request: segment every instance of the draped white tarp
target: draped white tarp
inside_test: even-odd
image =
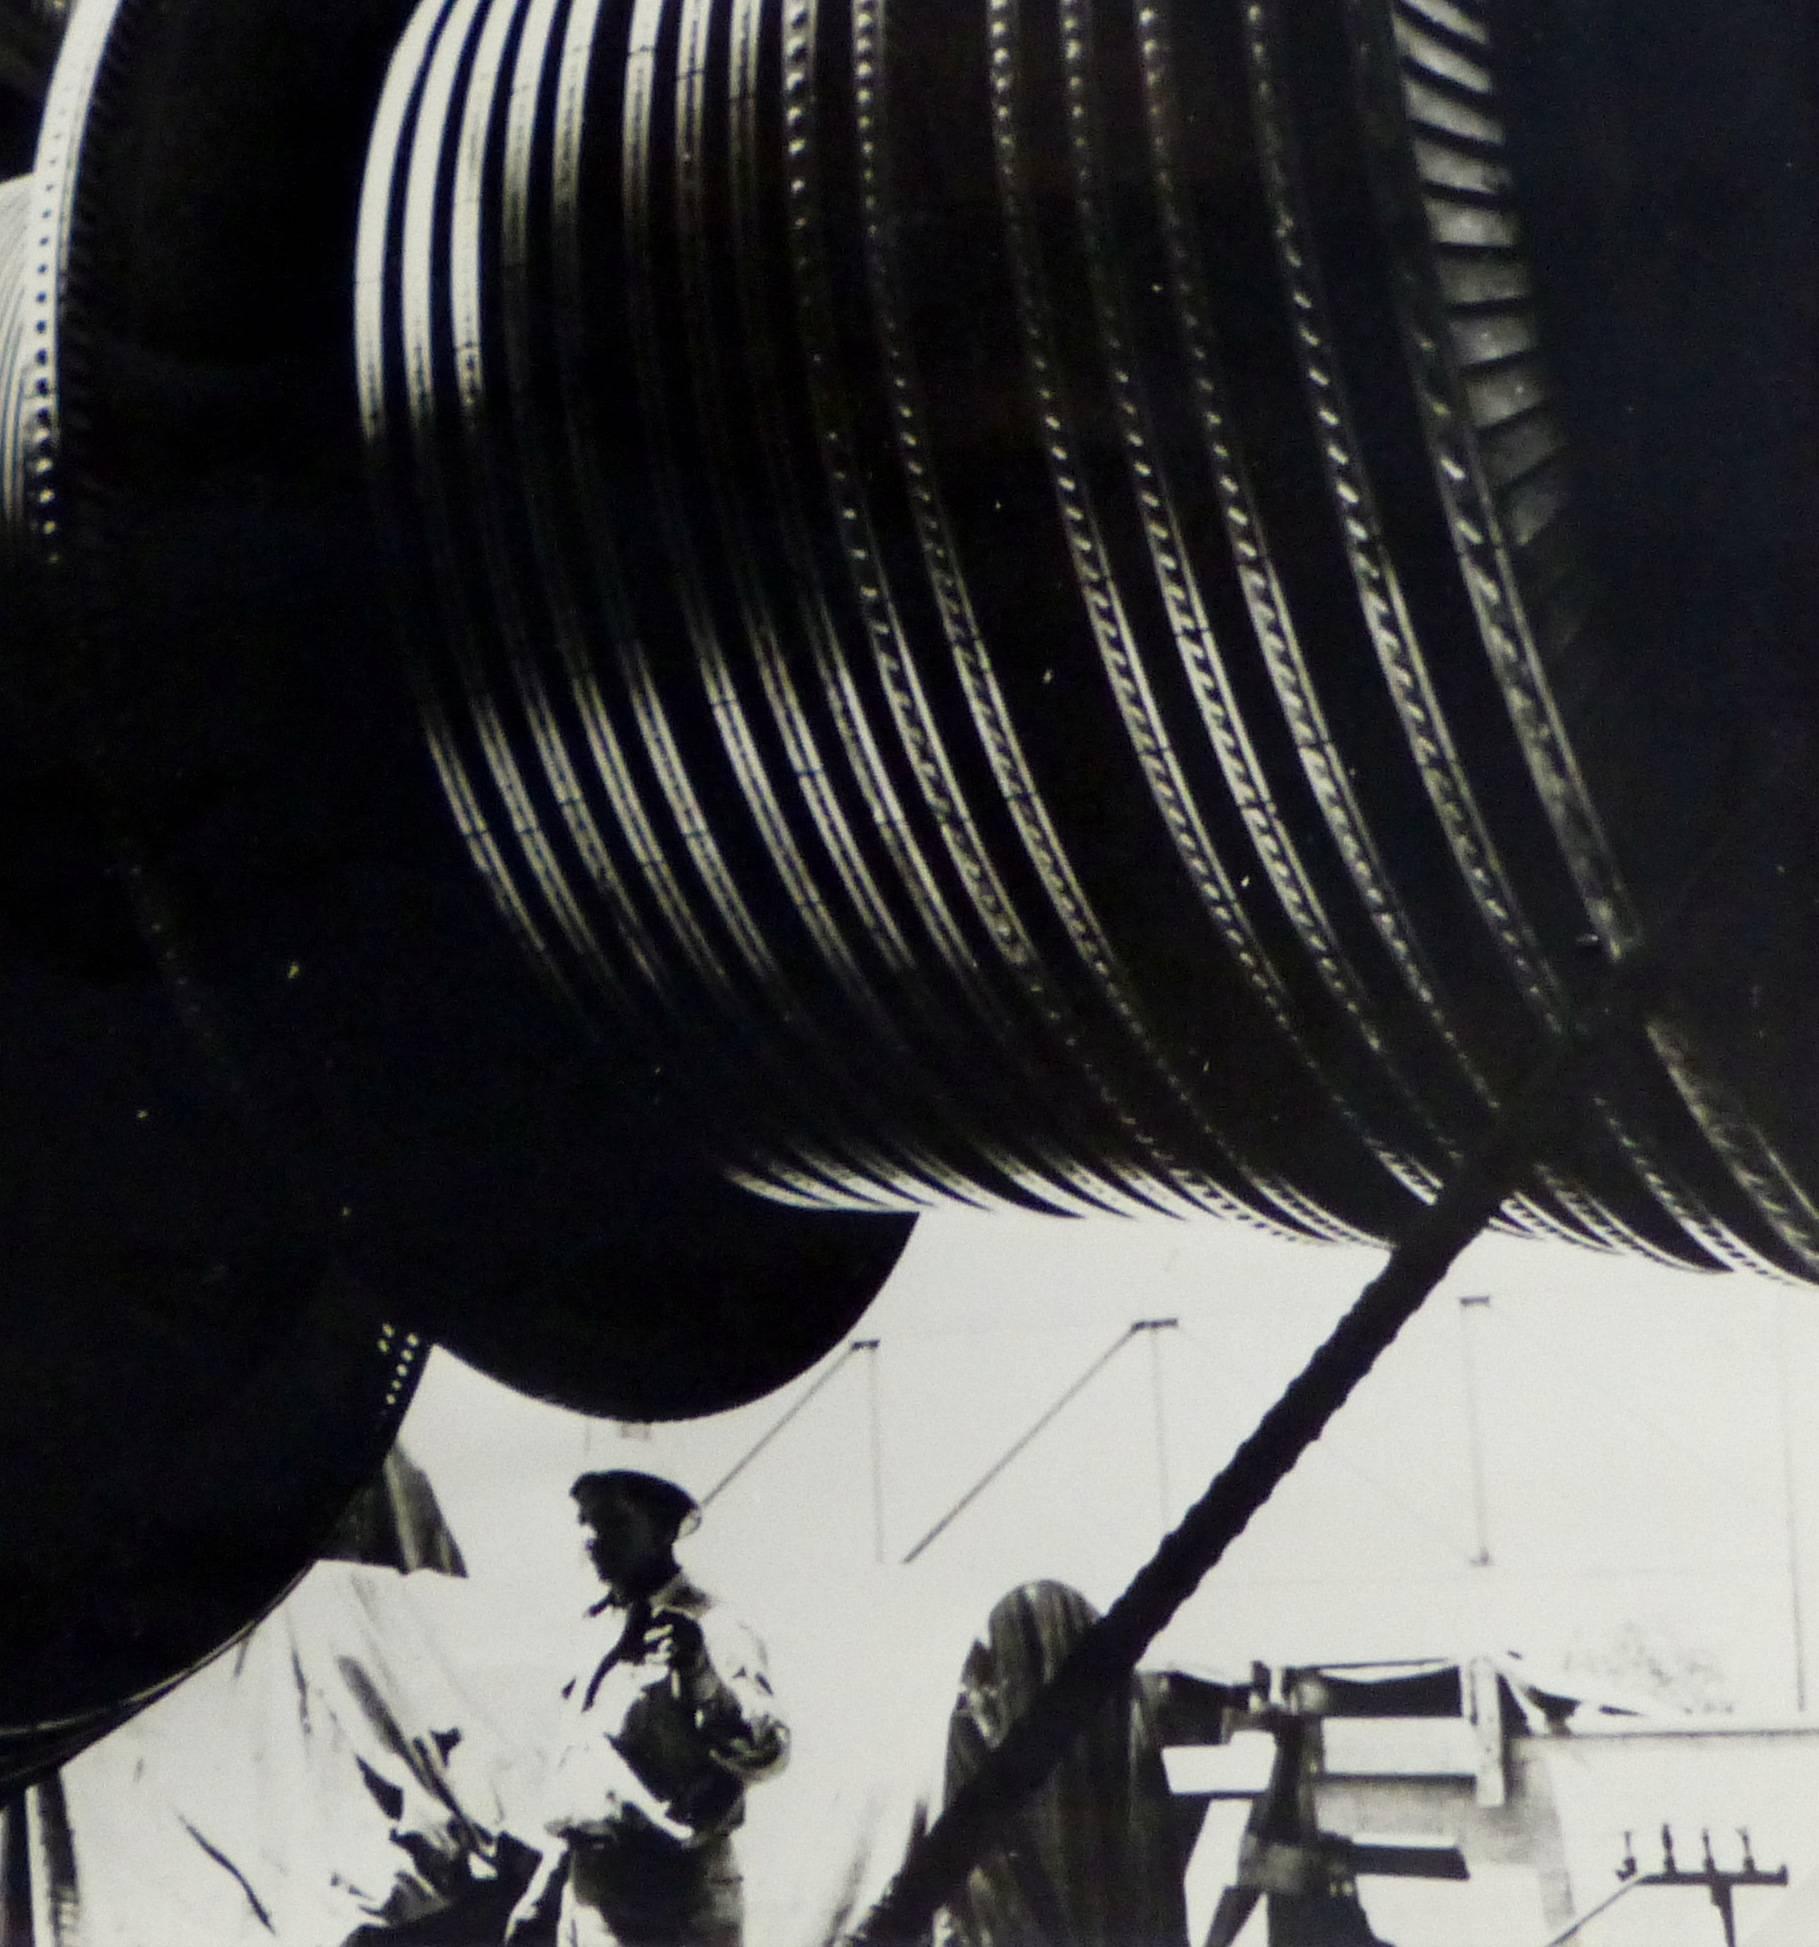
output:
[[[509,1588],[429,1574],[324,1562],[240,1645],[63,1770],[83,1947],[338,1947],[364,1925],[404,1922],[442,1907],[491,1872],[502,1832],[539,1843],[539,1772],[551,1739],[574,1619],[540,1609]],[[789,1769],[753,1790],[740,1848],[746,1871],[749,1947],[820,1947],[867,1908],[896,1869],[933,1795],[959,1668],[973,1632],[916,1581],[886,1577],[802,1593],[756,1617],[795,1733]]]
[[[509,1782],[506,1742],[490,1710],[463,1685],[436,1623],[449,1595],[468,1597],[470,1586],[443,1576],[334,1563],[318,1565],[276,1612],[225,1655],[62,1771],[73,1842],[83,1947],[249,1947],[275,1939],[302,1947],[336,1947],[368,1920],[403,1920],[441,1905],[468,1860],[483,1862],[505,1823],[501,1786]]]

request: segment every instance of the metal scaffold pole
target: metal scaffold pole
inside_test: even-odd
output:
[[[1488,1499],[1478,1383],[1476,1333],[1478,1319],[1489,1310],[1490,1298],[1485,1294],[1465,1294],[1459,1299],[1464,1387],[1463,1396],[1467,1427],[1469,1469],[1472,1489],[1474,1548],[1470,1565],[1475,1569],[1488,1569],[1492,1563],[1488,1513]]]
[[[873,1553],[875,1565],[882,1566],[886,1562],[884,1459],[880,1365],[881,1341],[877,1338],[855,1341],[853,1350],[867,1354],[868,1414],[873,1524]]]
[[[1165,1533],[1171,1518],[1173,1500],[1169,1467],[1165,1380],[1162,1350],[1162,1334],[1176,1327],[1179,1321],[1173,1317],[1140,1321],[1135,1328],[1146,1332],[1149,1341],[1153,1428],[1155,1440],[1157,1485],[1160,1526]]]

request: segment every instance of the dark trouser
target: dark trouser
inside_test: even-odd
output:
[[[691,1851],[631,1841],[576,1841],[572,1846],[558,1934],[558,1947],[741,1947],[743,1916],[743,1884],[729,1838],[721,1837]]]

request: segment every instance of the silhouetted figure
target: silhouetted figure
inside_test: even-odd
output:
[[[739,1947],[743,1925],[743,1887],[731,1835],[743,1818],[747,1784],[778,1771],[788,1756],[788,1732],[776,1708],[758,1640],[684,1574],[673,1557],[674,1542],[699,1522],[699,1508],[683,1488],[650,1474],[616,1470],[583,1475],[572,1488],[590,1559],[608,1593],[587,1611],[585,1650],[567,1687],[566,1740],[555,1758],[546,1827],[555,1842],[507,1927],[508,1944],[555,1938],[561,1947]]]
[[[1185,1947],[1187,1932],[1182,1860],[1172,1829],[1172,1803],[1151,1708],[1134,1682],[1082,1727],[1061,1764],[1012,1822],[1003,1839],[970,1874],[964,1893],[938,1918],[934,1937],[944,1947]],[[1097,1614],[1081,1595],[1060,1583],[1041,1581],[1019,1588],[998,1602],[966,1661],[948,1738],[945,1790],[950,1801],[1058,1668]]]

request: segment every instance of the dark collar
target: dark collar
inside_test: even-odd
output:
[[[587,1618],[598,1618],[611,1609],[623,1614],[641,1599],[652,1609],[666,1606],[666,1599],[674,1597],[689,1586],[685,1572],[678,1567],[673,1574],[642,1597],[636,1596],[623,1600],[610,1591],[586,1609]]]

